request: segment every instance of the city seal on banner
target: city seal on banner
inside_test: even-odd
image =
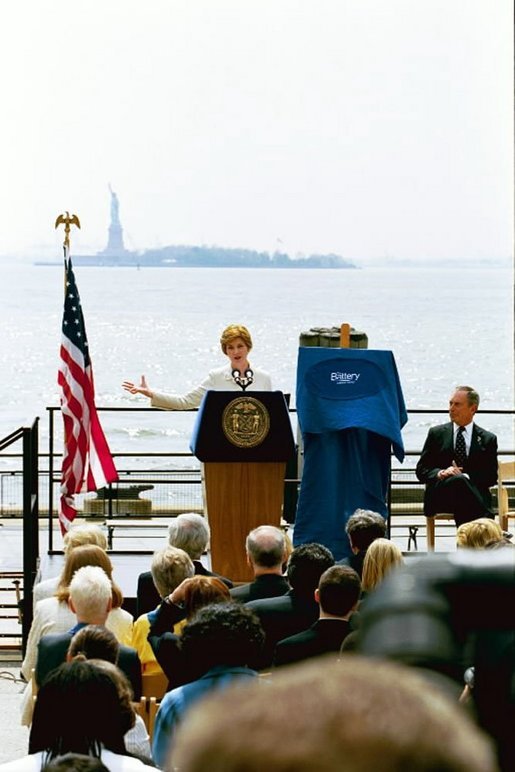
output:
[[[255,398],[244,396],[233,399],[225,408],[222,417],[222,426],[225,436],[231,444],[243,448],[254,448],[263,442],[270,430],[270,415],[264,404]]]

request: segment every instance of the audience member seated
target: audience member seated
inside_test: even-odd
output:
[[[276,644],[281,640],[306,629],[316,621],[319,615],[319,607],[313,595],[325,570],[334,565],[334,556],[325,546],[315,543],[299,545],[293,550],[288,561],[287,576],[291,588],[286,595],[279,597],[252,601],[248,605],[258,616],[265,632],[265,644],[260,668],[265,668],[271,665]]]
[[[29,740],[29,755],[1,766],[7,772],[38,772],[53,759],[67,753],[76,753],[99,758],[111,772],[133,772],[154,768],[127,754],[124,741],[125,734],[134,725],[135,715],[130,702],[121,703],[117,686],[110,675],[90,662],[78,661],[63,664],[51,673],[40,688],[34,709],[34,715]]]
[[[349,519],[346,525],[346,530],[352,552],[351,556],[338,561],[338,565],[348,565],[356,571],[361,578],[362,575],[363,564],[367,549],[373,541],[379,538],[384,538],[386,533],[386,521],[384,517],[374,511],[362,509],[357,509]]]
[[[44,635],[69,631],[76,623],[75,615],[69,606],[69,586],[73,576],[78,569],[85,566],[99,566],[109,577],[112,587],[112,606],[105,624],[116,636],[121,643],[130,644],[132,636],[133,617],[121,607],[123,602],[122,592],[112,579],[112,564],[104,550],[95,545],[76,546],[68,553],[55,597],[42,599],[35,606],[33,619],[28,638],[25,656],[21,668],[22,674],[28,683],[31,678],[31,674],[36,665],[39,639]],[[25,689],[22,705],[24,714],[26,705],[30,702],[31,688],[29,683]]]
[[[246,540],[246,552],[248,564],[252,569],[255,578],[252,582],[235,587],[231,591],[231,596],[240,602],[244,603],[259,599],[275,597],[283,595],[290,589],[287,581],[282,575],[286,549],[284,533],[280,528],[268,525],[263,525],[256,528],[249,533]]]
[[[457,548],[484,549],[489,543],[496,542],[501,542],[503,539],[503,532],[499,524],[495,521],[489,518],[478,518],[478,519],[466,522],[460,525],[457,531]]]
[[[369,593],[377,587],[391,570],[404,562],[402,552],[398,546],[393,542],[387,539],[380,538],[374,541],[367,550],[363,566],[362,581],[362,588],[363,594]]]
[[[184,513],[177,516],[169,526],[168,531],[168,545],[184,550],[189,556],[193,562],[196,575],[211,576],[218,576],[229,588],[233,586],[230,580],[208,570],[201,562],[201,557],[208,548],[210,537],[209,525],[204,517],[196,513]],[[138,579],[137,596],[137,617],[154,609],[161,600],[153,583],[151,571],[141,573]]]
[[[187,622],[191,620],[198,610],[210,604],[227,602],[232,600],[227,586],[218,577],[200,576],[195,576],[183,581],[179,586],[161,605],[157,611],[149,632],[148,639],[158,663],[169,680],[168,690],[194,679],[194,675],[190,676],[191,663],[183,661],[180,645],[180,634],[170,632],[174,627],[180,608],[185,615]]]
[[[158,594],[159,598],[166,598],[187,578],[194,576],[194,566],[190,558],[184,550],[168,546],[163,549],[156,551],[152,559],[151,570],[152,578]],[[155,674],[163,672],[156,659],[148,638],[151,622],[158,610],[159,606],[151,612],[141,615],[134,624],[132,641],[132,645],[138,653],[140,659],[143,674]],[[179,628],[174,631],[178,632]]]
[[[39,642],[36,669],[36,683],[41,686],[48,674],[65,661],[73,636],[88,625],[105,626],[112,600],[112,585],[104,571],[98,566],[84,566],[76,572],[70,584],[69,593],[69,605],[75,616],[75,625],[65,633],[54,633],[43,636]],[[118,656],[118,665],[130,680],[136,699],[141,697],[141,667],[135,650],[119,643]]]
[[[498,769],[491,744],[459,705],[454,703],[424,678],[406,667],[385,662],[365,660],[357,656],[344,656],[340,662],[321,660],[306,662],[277,672],[264,689],[260,682],[205,699],[179,728],[166,769],[184,772],[290,772],[294,770],[305,772],[399,772],[403,770],[411,772],[494,772]]]
[[[100,527],[92,524],[73,524],[63,537],[63,548],[65,559],[71,550],[78,546],[93,544],[99,547],[105,551],[107,550],[107,539],[105,534]],[[34,604],[44,598],[50,597],[55,594],[60,581],[60,576],[55,576],[39,582],[34,585],[33,594]]]
[[[350,631],[349,618],[358,605],[361,589],[361,583],[357,572],[348,566],[335,565],[325,571],[321,576],[318,587],[315,591],[315,599],[320,606],[319,618],[309,629],[279,641],[275,649],[274,664],[278,666],[296,662],[331,652],[339,653],[343,641]]]
[[[133,726],[125,733],[124,738],[126,750],[129,754],[136,756],[147,763],[152,764],[150,740],[143,718],[139,714],[135,712],[135,718]],[[116,685],[121,703],[127,706],[127,709],[132,708],[132,702],[134,698],[130,684],[124,673],[115,664],[104,659],[92,659],[91,662],[97,667],[108,674]],[[83,655],[78,655],[78,659],[84,659]]]
[[[159,766],[164,765],[176,728],[198,702],[214,691],[219,692],[236,683],[244,683],[257,677],[257,673],[251,668],[257,662],[264,638],[263,631],[255,615],[244,605],[233,603],[206,605],[184,628],[181,643],[185,658],[196,663],[199,678],[166,694],[161,703],[156,719],[153,741],[153,759]]]
[[[97,666],[101,667],[105,664],[118,687],[122,701],[127,698],[130,702],[133,698],[133,693],[129,683],[123,672],[117,667],[119,655],[119,644],[115,637],[107,628],[97,625],[89,625],[79,630],[73,637],[70,643],[67,654],[66,661],[70,662],[75,659],[94,661]],[[144,722],[141,716],[136,714],[135,726],[125,735],[125,743],[127,751],[141,757],[151,758],[150,739]]]

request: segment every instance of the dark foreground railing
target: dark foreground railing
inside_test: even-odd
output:
[[[22,612],[22,648],[24,653],[33,615],[33,596],[32,592],[38,568],[39,554],[39,502],[38,441],[38,425],[39,419],[35,418],[32,425],[21,427],[0,441],[0,452],[17,442],[22,440],[23,478],[23,589]]]

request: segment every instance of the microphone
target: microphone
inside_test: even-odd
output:
[[[248,368],[243,375],[236,369],[232,370],[232,375],[233,379],[238,386],[244,391],[249,386],[253,383],[253,373],[252,369]]]

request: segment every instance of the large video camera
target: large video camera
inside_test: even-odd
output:
[[[362,614],[358,650],[366,655],[386,658],[442,674],[462,685],[466,667],[474,666],[474,699],[479,724],[497,741],[502,769],[515,769],[513,736],[515,729],[515,549],[508,548],[482,551],[460,550],[449,555],[432,555],[409,560],[408,564],[388,577],[376,591],[367,598]]]

